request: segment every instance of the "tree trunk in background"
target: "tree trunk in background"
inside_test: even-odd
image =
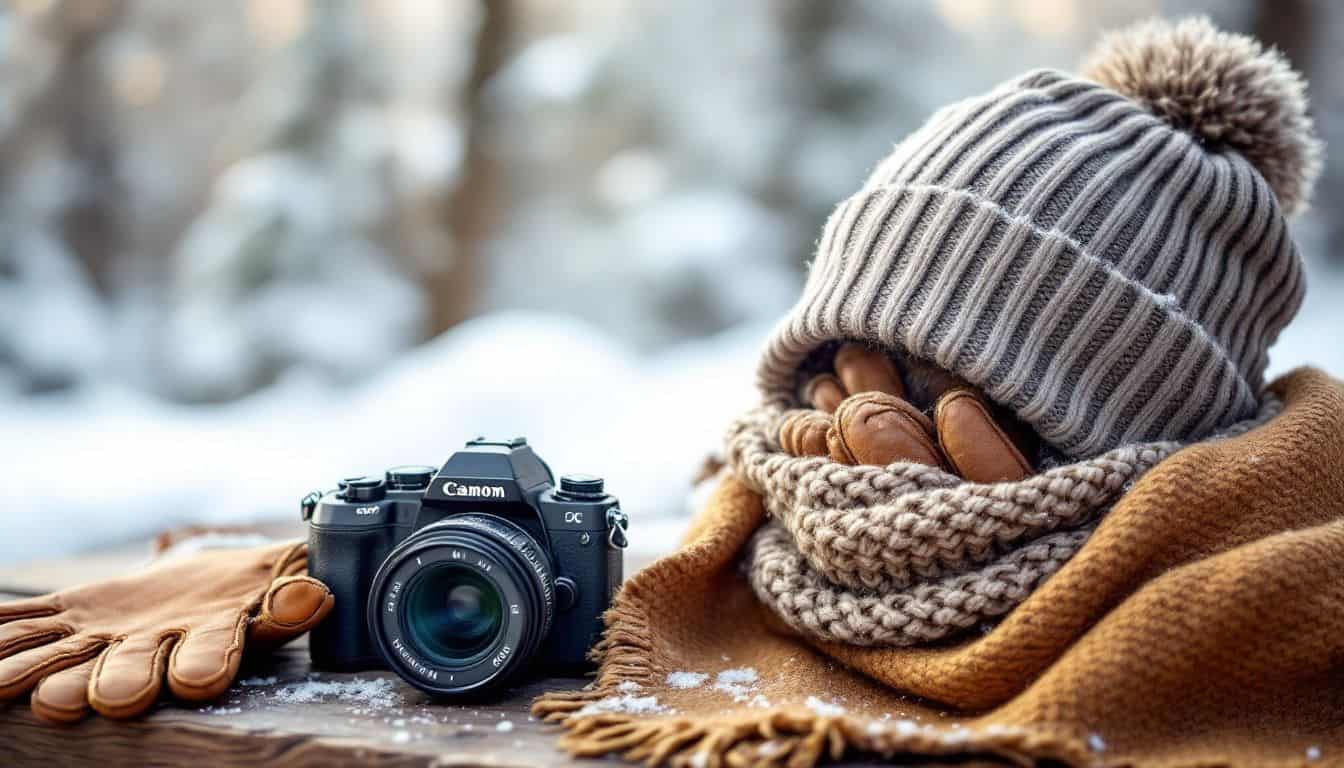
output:
[[[502,175],[497,150],[492,144],[492,116],[484,98],[484,87],[500,69],[508,55],[516,8],[512,0],[485,0],[471,75],[463,94],[464,110],[468,118],[461,180],[446,201],[446,218],[455,245],[450,259],[440,256],[429,269],[426,279],[431,298],[431,332],[437,334],[459,323],[478,309],[476,301],[484,274],[482,249],[500,217]]]
[[[105,295],[111,288],[109,271],[124,245],[124,197],[120,182],[114,124],[111,117],[115,112],[97,55],[100,41],[117,27],[125,9],[123,1],[113,0],[102,2],[64,2],[58,11],[56,23],[60,23],[64,46],[55,85],[46,95],[47,108],[38,111],[50,120],[36,126],[40,131],[56,130],[71,168],[75,197],[63,213],[59,227],[66,245]]]
[[[818,117],[836,111],[837,89],[827,73],[823,48],[845,8],[833,3],[795,0],[776,7],[779,25],[788,44],[793,118],[789,139],[782,147],[786,150],[774,162],[778,171],[758,196],[767,206],[806,222],[823,219],[829,211],[829,205],[816,206],[798,186],[798,147],[806,140],[809,127]],[[808,228],[800,231],[795,239],[799,248],[791,260],[801,272],[812,253],[813,239]]]
[[[1312,114],[1319,134],[1326,144],[1327,155],[1344,150],[1344,127],[1339,118],[1344,112],[1344,90],[1335,81],[1344,67],[1344,53],[1330,43],[1338,40],[1339,30],[1344,29],[1344,14],[1339,5],[1328,0],[1260,0],[1256,6],[1253,34],[1264,43],[1282,51],[1294,68],[1303,73],[1308,80]],[[1324,256],[1337,264],[1344,264],[1344,220],[1334,211],[1317,211],[1317,218],[1324,234]],[[1314,198],[1319,201],[1344,201],[1344,163],[1327,163],[1317,183]]]

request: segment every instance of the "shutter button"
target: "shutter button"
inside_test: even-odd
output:
[[[605,496],[603,479],[597,476],[582,474],[571,474],[560,477],[559,495],[563,498],[579,500],[596,500],[601,499]]]
[[[427,488],[438,470],[432,466],[397,466],[386,471],[386,483],[392,490],[417,490]]]
[[[382,478],[369,476],[346,481],[344,496],[348,502],[371,502],[378,501],[384,498],[386,494],[386,484]]]

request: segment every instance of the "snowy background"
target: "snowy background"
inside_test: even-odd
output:
[[[0,561],[8,563],[124,543],[182,524],[294,519],[298,497],[339,477],[401,463],[438,463],[474,434],[526,435],[556,469],[604,474],[632,517],[636,547],[669,548],[670,535],[638,536],[685,518],[689,483],[730,418],[752,402],[752,371],[762,337],[795,296],[822,219],[886,151],[937,107],[1037,65],[1071,68],[1100,29],[1157,13],[1209,12],[1221,26],[1251,32],[1279,47],[1312,78],[1315,115],[1325,139],[1344,145],[1344,10],[1324,0],[1201,2],[1038,0],[648,2],[515,0],[254,0],[214,4],[161,0],[8,0],[0,5],[0,452],[9,501],[0,513]],[[1311,273],[1306,307],[1272,352],[1271,374],[1309,361],[1344,376],[1344,217],[1344,153],[1333,153],[1313,210],[1295,225]]]

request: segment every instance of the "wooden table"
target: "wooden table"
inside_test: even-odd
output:
[[[574,761],[555,749],[556,728],[539,723],[526,714],[531,699],[545,690],[583,684],[581,680],[555,679],[533,681],[514,689],[499,702],[467,706],[434,704],[390,673],[325,674],[312,680],[305,646],[300,640],[257,667],[246,670],[240,681],[214,704],[194,708],[166,701],[141,721],[117,722],[94,716],[72,727],[55,727],[35,720],[24,701],[0,706],[0,764],[11,766],[55,766],[168,765],[255,766],[259,765],[310,766],[357,763],[384,766],[561,766],[595,764],[600,761]],[[334,687],[358,678],[379,685],[372,701],[343,699],[338,692],[321,694],[322,686]],[[303,694],[316,691],[309,702]]]
[[[242,671],[238,683],[219,700],[208,706],[187,706],[166,698],[145,719],[118,723],[96,716],[70,727],[57,727],[35,720],[24,701],[0,704],[0,766],[108,766],[112,765],[253,766],[259,765],[318,766],[354,763],[393,766],[517,766],[521,768],[599,764],[603,761],[573,761],[555,748],[558,728],[535,721],[527,712],[531,700],[545,690],[582,686],[586,680],[561,678],[526,681],[497,702],[458,706],[435,703],[388,671],[345,674],[315,672],[309,664],[306,636]],[[149,543],[138,542],[92,554],[0,568],[0,600],[48,591],[124,573],[149,558]],[[354,700],[337,687],[360,681],[377,694],[369,700]],[[277,536],[301,536],[299,528],[287,526],[266,531]]]
[[[145,718],[123,723],[92,716],[73,726],[54,726],[35,720],[25,700],[0,705],[0,766],[193,766],[322,766],[355,764],[385,766],[475,766],[549,768],[553,766],[622,765],[618,760],[573,760],[555,748],[559,728],[533,720],[528,713],[531,700],[543,691],[582,686],[586,680],[557,678],[525,681],[497,701],[463,706],[435,703],[388,671],[347,674],[316,672],[309,665],[306,638],[244,668],[234,686],[219,700],[207,706],[188,706],[166,698]],[[140,543],[97,554],[0,569],[0,600],[43,592],[123,573],[148,557],[149,545]],[[627,561],[627,571],[633,573],[648,562]],[[352,696],[352,687],[365,695]]]

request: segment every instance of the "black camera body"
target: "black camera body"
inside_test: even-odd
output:
[[[553,674],[579,674],[588,668],[587,654],[602,629],[601,616],[620,584],[627,522],[616,498],[605,493],[601,478],[578,475],[564,476],[557,487],[550,470],[521,437],[505,441],[473,440],[440,467],[396,467],[381,477],[347,478],[336,491],[310,494],[302,503],[304,518],[309,521],[309,573],[329,587],[336,597],[334,611],[311,634],[311,654],[315,666],[344,670],[390,668],[416,687],[438,696],[467,696],[500,689],[525,666]]]

